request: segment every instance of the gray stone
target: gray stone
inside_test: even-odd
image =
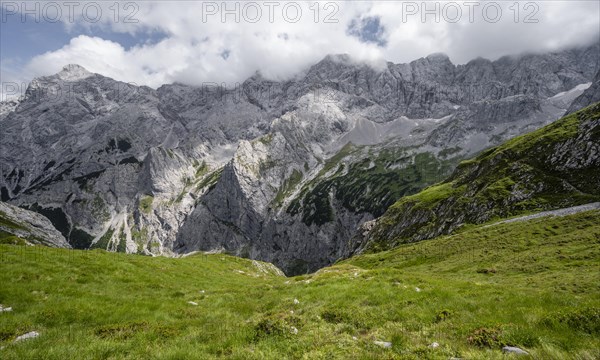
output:
[[[507,346],[506,346],[502,348],[502,352],[507,353],[522,355],[528,355],[528,352],[525,351],[517,347]]]
[[[391,342],[381,341],[374,341],[374,344],[380,346],[384,348],[390,348],[392,347],[392,343]]]
[[[32,331],[25,334],[21,335],[16,338],[15,338],[14,342],[23,341],[21,340],[26,340],[38,337],[41,335],[39,333],[35,331]]]

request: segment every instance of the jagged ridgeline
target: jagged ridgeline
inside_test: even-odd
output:
[[[551,53],[504,57],[495,61],[476,59],[464,65],[454,65],[446,55],[436,54],[405,64],[388,63],[378,70],[342,55],[328,56],[291,80],[275,82],[256,74],[235,89],[228,89],[171,84],[155,89],[116,81],[71,64],[57,74],[32,80],[23,99],[0,103],[0,193],[2,201],[45,216],[72,248],[96,248],[129,253],[175,255],[199,250],[216,251],[272,262],[290,274],[310,272],[353,254],[358,249],[352,239],[361,225],[382,215],[395,202],[447,178],[460,161],[521,134],[535,130],[560,118],[566,110],[588,105],[598,88],[598,44]]]
[[[511,140],[499,146],[486,150],[473,159],[461,162],[456,170],[446,181],[426,189],[416,195],[405,197],[391,206],[383,216],[370,226],[370,231],[354,239],[369,251],[386,249],[404,243],[433,238],[442,234],[448,234],[468,224],[480,224],[495,219],[600,201],[600,102],[569,115],[543,128]]]

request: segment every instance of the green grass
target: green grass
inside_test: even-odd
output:
[[[25,240],[10,233],[0,230],[0,244],[21,245],[26,245],[27,243]]]
[[[428,207],[443,199],[459,194],[464,191],[464,187],[455,188],[451,185],[453,184],[445,183],[435,185],[431,186],[416,194],[402,198],[402,202],[392,205],[396,207],[403,203],[415,202],[416,205],[423,207]]]
[[[447,359],[451,357],[470,359],[506,359],[499,349],[504,344],[521,346],[538,359],[600,359],[600,271],[600,212],[594,211],[558,218],[550,218],[466,229],[459,234],[399,247],[390,251],[351,258],[314,274],[287,278],[264,272],[249,260],[223,255],[194,255],[180,259],[110,253],[100,250],[80,251],[27,246],[0,245],[0,304],[13,307],[13,312],[0,314],[0,359],[337,359]],[[12,338],[32,330],[42,333],[39,338],[12,344]],[[372,343],[377,340],[394,342],[391,349],[384,349]],[[441,345],[436,350],[426,347],[435,340]]]

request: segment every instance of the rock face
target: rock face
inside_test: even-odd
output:
[[[586,89],[583,93],[572,102],[568,109],[567,113],[569,114],[579,110],[588,106],[592,104],[600,101],[600,71],[598,71],[595,76],[593,82],[590,87]]]
[[[362,229],[352,240],[353,244],[362,250],[378,250],[390,248],[402,243],[418,241],[450,233],[465,224],[480,224],[495,218],[505,218],[526,212],[555,209],[597,202],[600,198],[600,103],[596,103],[534,132],[515,138],[500,146],[485,151],[473,159],[462,162],[449,179],[417,194],[403,198],[389,208],[383,216]]]
[[[0,233],[11,234],[24,240],[30,244],[46,245],[52,247],[70,248],[70,246],[60,232],[55,229],[50,221],[45,217],[37,213],[30,211],[1,202],[0,203]]]
[[[330,55],[295,78],[284,82],[267,81],[258,73],[234,89],[210,87],[195,88],[179,84],[165,85],[156,90],[121,83],[70,64],[56,75],[34,79],[23,98],[0,106],[0,191],[2,200],[46,215],[73,247],[169,255],[200,250],[220,250],[274,263],[289,273],[312,271],[356,250],[350,239],[358,226],[383,214],[390,204],[448,176],[461,159],[519,134],[538,128],[558,119],[591,82],[598,69],[598,44],[551,54],[505,57],[493,62],[481,58],[456,67],[444,54],[436,54],[405,64],[391,64],[379,71],[341,55]]]

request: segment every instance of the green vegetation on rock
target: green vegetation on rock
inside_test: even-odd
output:
[[[205,188],[209,188],[210,189],[215,186],[217,182],[221,176],[224,168],[220,168],[205,176],[196,186],[196,191],[199,191]]]
[[[205,175],[209,170],[210,169],[204,160],[200,165],[195,159],[195,163],[194,165],[196,169],[195,177],[198,179]]]
[[[575,159],[595,156],[593,152],[585,151],[596,128],[600,126],[600,104],[596,104],[528,134],[513,139],[500,146],[486,150],[473,159],[461,162],[451,177],[444,182],[428,188],[417,194],[403,198],[390,207],[379,220],[370,237],[369,249],[373,251],[390,248],[402,243],[426,239],[452,232],[466,224],[479,224],[498,218],[504,218],[532,212],[562,208],[600,201],[600,173],[597,159]]]
[[[0,226],[4,226],[5,227],[20,230],[22,230],[26,228],[21,224],[19,224],[8,218],[8,217],[4,212],[0,211]]]
[[[31,232],[30,224],[23,222],[16,222],[9,218],[4,212],[0,211],[0,243],[2,244],[25,245],[29,243],[35,243],[52,246],[52,242],[34,235]],[[23,238],[16,235],[19,234],[22,236],[23,233],[28,234]]]
[[[96,243],[92,245],[91,249],[97,249],[108,250],[108,246],[114,232],[114,228],[109,228]]]
[[[132,240],[135,242],[138,248],[138,253],[140,253],[144,245],[147,241],[148,235],[148,231],[145,227],[139,230],[136,228],[132,228],[131,230],[130,228]]]
[[[318,176],[305,186],[299,196],[290,203],[287,212],[293,215],[302,212],[304,222],[309,225],[314,223],[321,225],[334,219],[332,206],[330,202],[329,194],[333,193],[335,199],[341,203],[348,210],[356,213],[367,212],[380,217],[389,206],[402,197],[413,194],[427,186],[442,180],[454,169],[460,159],[456,158],[441,160],[427,152],[414,154],[407,149],[386,149],[372,156],[363,156],[359,154],[360,149],[349,144],[327,162]],[[346,165],[342,162],[348,155],[357,154],[360,160],[350,162],[346,171]]]
[[[139,203],[139,210],[145,214],[149,214],[152,212],[152,208],[153,200],[154,200],[153,196],[147,195],[145,195],[140,198]]]
[[[271,133],[268,134],[259,138],[258,141],[259,141],[263,144],[268,146],[272,141],[273,139],[273,134]]]
[[[104,201],[100,196],[99,194],[95,194],[94,198],[91,203],[92,209],[91,208],[92,214],[92,215],[102,220],[103,221],[107,221],[110,219],[110,215],[107,209],[106,205]]]
[[[125,253],[127,248],[126,245],[126,235],[125,230],[126,229],[122,228],[118,238],[119,242],[116,249],[117,252]]]
[[[7,232],[0,230],[0,244],[19,245],[26,245],[27,243],[25,240],[19,237]]]
[[[302,180],[303,176],[302,172],[298,171],[299,170],[294,169],[289,177],[285,179],[282,186],[277,193],[275,198],[273,202],[275,206],[279,206],[283,201],[295,188]]]

